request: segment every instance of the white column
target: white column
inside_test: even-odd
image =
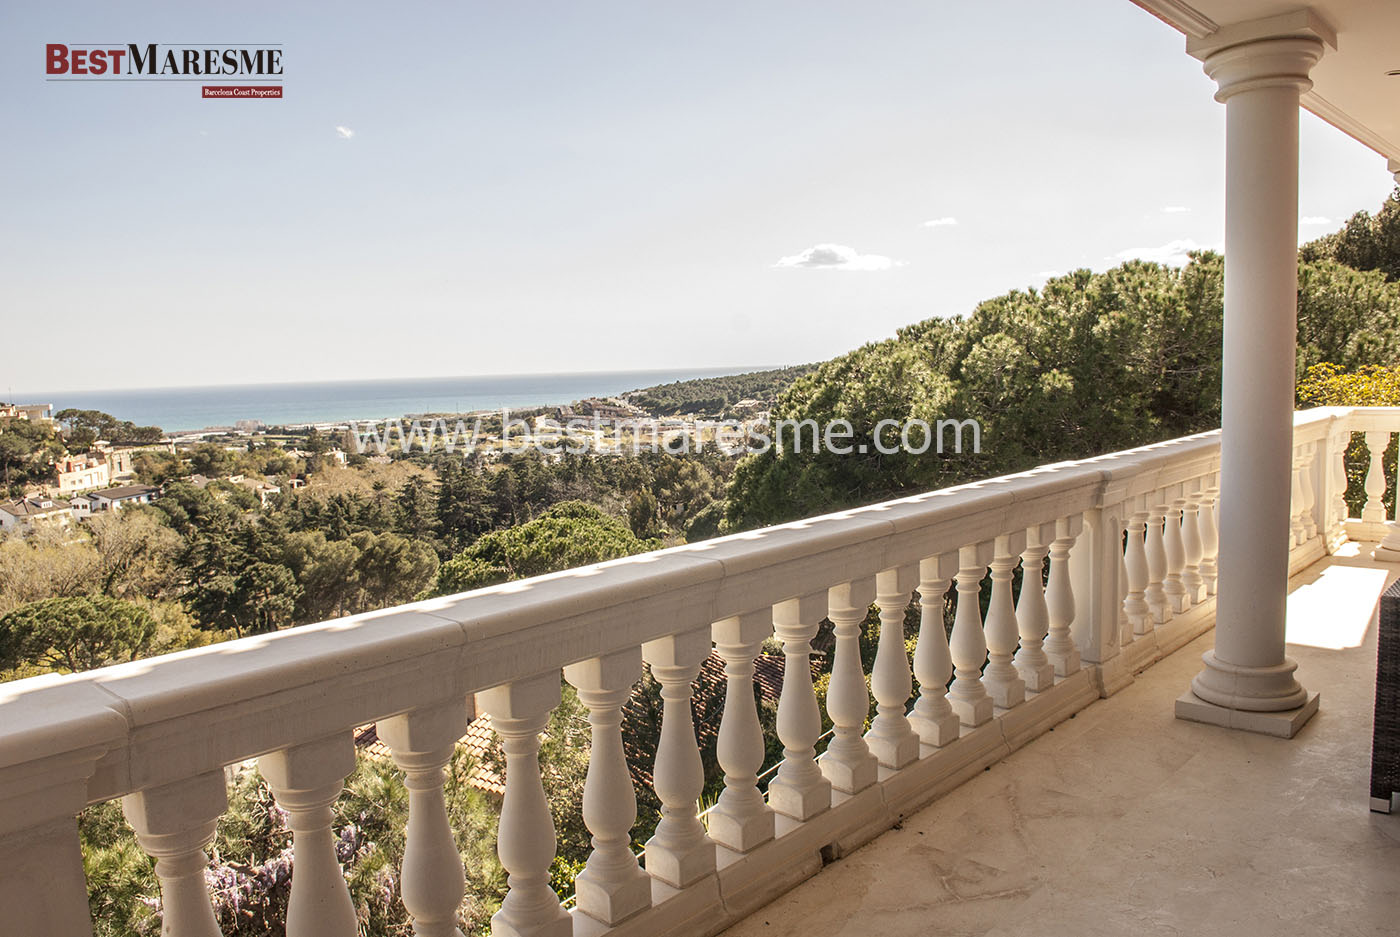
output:
[[[1039,692],[1054,686],[1055,666],[1044,653],[1043,644],[1049,630],[1049,613],[1044,590],[1044,562],[1054,535],[1055,524],[1050,524],[1028,529],[1026,545],[1021,554],[1022,584],[1015,611],[1021,645],[1014,658],[1014,664],[1028,691]]]
[[[220,933],[209,896],[205,875],[209,862],[203,847],[213,839],[218,820],[227,807],[224,771],[218,770],[191,779],[128,795],[122,799],[122,809],[144,851],[157,860],[155,872],[160,884],[163,937],[219,937]]]
[[[1264,38],[1213,49],[1208,38],[1197,44],[1226,108],[1226,216],[1219,579],[1215,648],[1204,655],[1205,668],[1192,680],[1192,692],[1177,701],[1178,717],[1259,728],[1263,722],[1237,719],[1232,711],[1282,711],[1302,708],[1310,699],[1294,677],[1295,664],[1284,655],[1289,542],[1296,329],[1299,97],[1311,85],[1307,74],[1323,53],[1323,41],[1294,36]],[[1296,720],[1276,722],[1275,734],[1292,735],[1307,717],[1301,711]]]
[[[828,809],[831,803],[831,782],[824,776],[815,759],[815,745],[821,733],[821,715],[814,691],[810,667],[811,642],[827,609],[827,594],[815,594],[783,601],[773,607],[775,634],[782,641],[785,657],[784,677],[777,718],[777,730],[784,747],[784,760],[769,787],[769,804],[777,812],[797,820],[807,820]]]
[[[502,738],[506,761],[505,791],[498,829],[497,855],[508,874],[508,891],[500,909],[491,919],[492,937],[571,937],[573,922],[550,885],[550,871],[557,849],[556,832],[542,782],[539,761],[540,736],[561,699],[560,675],[555,671],[491,688],[476,694],[477,707],[490,715],[493,729]]]
[[[354,738],[347,732],[259,757],[258,766],[279,805],[289,813],[288,824],[293,833],[294,860],[286,926],[287,937],[356,937],[359,931],[356,913],[335,849],[335,838],[331,828],[333,804],[343,789],[343,781],[355,768]]]
[[[1328,532],[1328,552],[1336,552],[1346,539],[1345,523],[1349,513],[1346,497],[1348,482],[1345,461],[1346,452],[1351,440],[1351,434],[1343,419],[1340,430],[1335,430],[1329,438],[1328,464],[1324,469],[1328,474],[1331,499],[1327,513],[1329,517]]]
[[[876,658],[872,666],[871,680],[872,692],[877,702],[877,714],[865,739],[882,766],[896,770],[917,761],[920,755],[920,741],[905,714],[913,691],[911,666],[905,642],[904,620],[918,577],[917,567],[909,566],[881,571],[877,577],[877,601],[881,626]]]
[[[772,839],[775,832],[775,818],[757,785],[765,754],[765,747],[754,695],[754,665],[764,640],[773,633],[771,610],[765,609],[759,613],[749,613],[713,623],[712,635],[716,648],[725,662],[726,694],[717,747],[717,759],[725,773],[725,787],[717,803],[706,817],[711,839],[737,852],[747,852]]]
[[[712,644],[709,627],[651,641],[643,645],[643,655],[660,685],[663,704],[662,727],[655,760],[654,789],[662,805],[660,822],[645,847],[645,867],[651,875],[674,887],[684,888],[716,870],[715,847],[698,816],[698,801],[704,789],[704,772],[693,721],[691,703],[693,684]]]
[[[921,619],[913,666],[919,685],[918,699],[909,719],[923,745],[938,747],[948,744],[959,737],[960,721],[948,703],[946,687],[953,671],[944,619],[945,597],[952,577],[956,571],[958,559],[956,553],[921,560],[919,586]]]
[[[621,728],[623,707],[641,674],[642,650],[636,647],[565,666],[564,677],[576,688],[580,701],[588,708],[591,731],[591,750],[583,797],[583,819],[592,836],[592,850],[583,871],[574,880],[578,911],[611,927],[651,906],[651,878],[640,866],[631,848],[631,830],[637,818],[636,796],[626,757]]]
[[[987,660],[987,648],[980,606],[980,583],[986,571],[986,564],[990,559],[991,543],[961,548],[956,576],[957,602],[953,631],[950,640],[950,652],[954,667],[954,679],[948,691],[948,701],[964,726],[975,727],[990,721],[994,714],[994,704],[982,680],[982,669]]]
[[[869,713],[870,696],[862,666],[859,642],[863,624],[876,593],[873,580],[865,579],[842,584],[828,589],[828,615],[834,626],[835,644],[833,664],[826,695],[827,713],[833,723],[833,737],[818,762],[824,775],[835,790],[855,794],[874,783],[878,775],[878,759],[861,733]]]
[[[464,871],[446,809],[443,787],[444,771],[464,733],[471,715],[465,698],[378,721],[378,736],[390,748],[394,761],[405,774],[405,784],[409,797],[409,813],[401,878],[402,899],[413,920],[415,937],[463,937],[456,925],[457,915],[464,893]]]

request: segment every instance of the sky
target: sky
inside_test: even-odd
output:
[[[1179,34],[1129,2],[826,2],[465,2],[455,3],[10,3],[0,8],[0,341],[0,389],[45,391],[341,379],[793,364],[829,358],[925,318],[970,312],[978,301],[1081,267],[1103,270],[1131,256],[1178,262],[1191,246],[1219,247],[1223,236],[1223,107]],[[45,43],[282,44],[285,73],[283,100],[201,100],[197,84],[45,82]],[[1358,209],[1375,210],[1395,185],[1382,158],[1307,114],[1302,115],[1300,236],[1325,234]]]

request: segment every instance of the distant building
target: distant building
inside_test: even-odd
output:
[[[57,494],[62,495],[106,487],[112,483],[111,471],[106,459],[96,452],[79,456],[71,456],[58,461],[56,468],[58,483]]]
[[[0,529],[7,533],[14,532],[28,532],[40,526],[66,526],[73,516],[70,503],[45,496],[30,496],[21,499],[0,502]]]
[[[53,404],[0,404],[0,418],[20,419],[38,422],[53,422]]]
[[[132,505],[149,503],[154,500],[158,492],[154,486],[144,485],[133,485],[103,489],[72,498],[72,512],[75,517],[83,518],[106,511],[116,511]]]

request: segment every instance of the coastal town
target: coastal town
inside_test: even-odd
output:
[[[213,476],[194,471],[174,476],[201,489],[216,481],[251,491],[261,505],[282,492],[307,486],[308,461],[343,466],[368,462],[387,464],[395,457],[444,451],[473,455],[488,466],[511,454],[532,450],[555,462],[565,454],[616,455],[644,451],[691,452],[707,445],[726,451],[768,422],[770,400],[748,397],[726,405],[723,411],[661,415],[640,406],[626,394],[613,397],[588,397],[561,406],[532,408],[514,415],[506,411],[479,411],[463,414],[407,414],[402,420],[328,421],[269,426],[258,420],[240,419],[231,424],[160,434],[158,439],[136,443],[94,438],[85,446],[73,444],[73,428],[51,404],[0,403],[0,436],[17,423],[46,428],[54,441],[45,474],[19,489],[7,479],[8,497],[0,502],[0,535],[27,534],[43,528],[65,528],[73,522],[156,500],[163,489],[148,466],[162,460],[182,464],[181,457],[199,447],[218,446],[231,453],[279,450],[287,456],[286,472],[261,474],[234,472]]]

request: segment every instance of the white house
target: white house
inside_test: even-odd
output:
[[[0,502],[0,529],[7,533],[14,532],[27,532],[44,525],[65,526],[71,521],[72,513],[68,502],[53,499],[46,496],[31,496],[25,498]]]
[[[156,497],[158,490],[154,486],[142,485],[132,485],[104,489],[77,496],[71,499],[73,516],[80,518],[84,518],[96,513],[111,510],[115,511],[127,506],[150,503]]]

